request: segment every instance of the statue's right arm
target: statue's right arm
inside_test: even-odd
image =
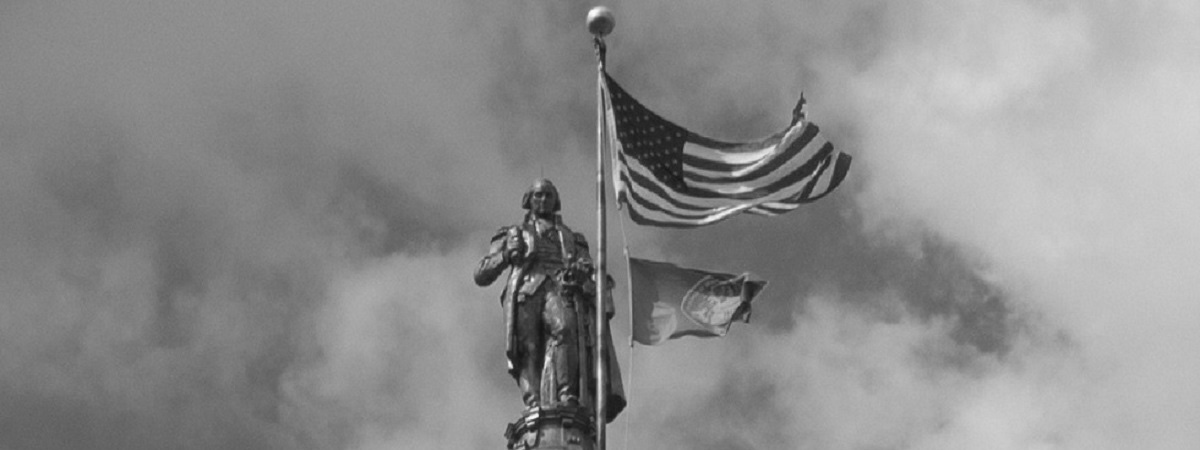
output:
[[[495,235],[491,241],[488,254],[483,257],[475,271],[474,275],[474,279],[477,285],[482,286],[487,286],[493,283],[499,276],[509,266],[506,256],[506,239],[508,232],[508,228],[502,228]]]

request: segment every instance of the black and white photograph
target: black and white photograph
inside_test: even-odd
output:
[[[1200,5],[1196,0],[611,0],[600,2],[564,0],[0,0],[0,450],[1195,450],[1200,446]]]

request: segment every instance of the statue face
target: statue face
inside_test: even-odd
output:
[[[549,215],[553,214],[555,205],[558,203],[557,194],[552,187],[542,185],[535,187],[530,198],[530,208],[536,215]]]

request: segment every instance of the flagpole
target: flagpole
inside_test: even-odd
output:
[[[597,274],[596,278],[597,296],[595,320],[596,326],[595,348],[596,356],[596,409],[595,413],[596,429],[596,449],[605,450],[606,434],[605,410],[607,397],[606,386],[607,376],[605,330],[607,326],[605,302],[607,291],[606,253],[607,247],[607,226],[604,155],[605,139],[605,117],[603,91],[603,78],[606,48],[602,37],[597,33],[595,40],[598,62],[597,107],[597,229],[598,242],[597,259]]]
[[[606,7],[598,6],[589,11],[587,21],[588,30],[593,34],[598,63],[597,68],[597,203],[597,236],[598,244],[596,263],[595,342],[596,397],[595,410],[596,450],[606,450],[606,433],[607,367],[606,360],[607,352],[606,343],[607,319],[606,314],[607,278],[606,265],[607,235],[606,192],[605,166],[606,122],[604,88],[604,78],[606,49],[603,37],[612,31],[614,23],[611,12]]]

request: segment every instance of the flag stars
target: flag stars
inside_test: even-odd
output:
[[[842,159],[840,154],[834,167],[834,156],[826,154],[818,155],[824,159],[817,164],[811,162],[801,165],[811,172],[800,181],[810,186],[815,183],[809,180],[825,179],[829,186],[820,192],[798,191],[805,186],[789,185],[783,189],[796,189],[799,195],[777,202],[754,204],[743,199],[724,196],[714,199],[727,206],[708,209],[704,213],[688,211],[676,215],[674,207],[653,208],[653,204],[664,205],[644,196],[649,184],[660,186],[667,196],[679,200],[671,203],[691,205],[690,201],[701,192],[715,192],[706,187],[691,188],[688,177],[682,169],[691,165],[691,157],[685,162],[683,150],[685,145],[698,145],[721,154],[736,154],[736,150],[709,147],[702,141],[691,143],[692,135],[688,130],[666,120],[640,103],[606,75],[604,88],[608,97],[608,105],[614,139],[619,139],[620,145],[618,152],[621,175],[617,182],[621,195],[619,200],[630,208],[635,222],[642,224],[687,227],[706,225],[724,219],[732,206],[746,206],[745,212],[764,215],[774,215],[789,211],[801,204],[821,197],[837,186],[849,165],[849,156]],[[806,121],[801,126],[810,127]],[[836,170],[824,170],[827,166]]]

